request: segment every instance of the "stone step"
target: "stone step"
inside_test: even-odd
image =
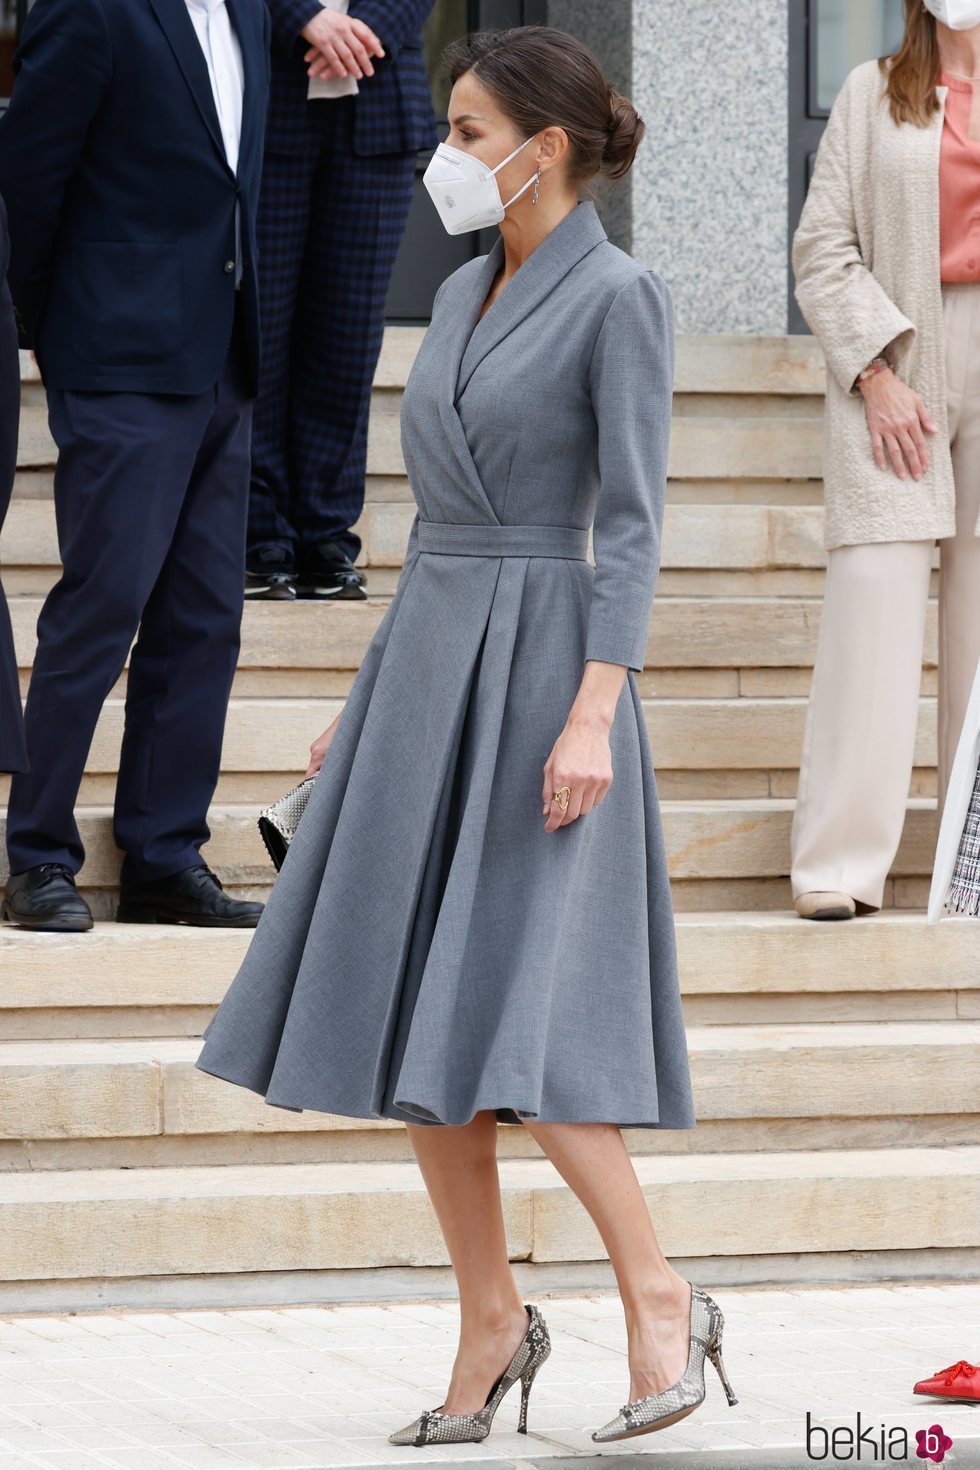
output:
[[[655,766],[664,770],[791,770],[799,766],[807,704],[804,699],[739,699],[707,700],[644,699],[642,703]],[[222,773],[282,773],[283,782],[300,779],[304,771],[311,743],[344,707],[343,699],[232,699],[229,705],[221,763]],[[113,774],[117,768],[124,723],[124,702],[114,699],[105,702],[85,768],[88,773]],[[936,762],[936,700],[922,699],[915,756],[915,767],[933,767]]]
[[[789,839],[794,803],[788,799],[662,802],[665,839],[671,877],[677,879],[786,877],[789,869]],[[256,808],[249,806],[212,807],[209,817],[211,839],[201,854],[229,886],[269,887],[275,874],[256,828]],[[110,809],[91,807],[78,810],[78,824],[87,857],[78,879],[82,888],[115,889],[121,858],[112,838]],[[904,832],[892,874],[919,877],[931,873],[937,832],[936,801],[916,798],[909,800]],[[7,869],[0,865],[0,881]]]
[[[667,494],[679,497],[666,505],[661,567],[657,588],[659,597],[718,597],[821,598],[824,593],[826,558],[822,543],[822,507],[817,504],[744,504],[680,499],[690,488],[687,482],[672,481]],[[369,596],[384,597],[394,591],[415,508],[406,482],[393,477],[369,477],[364,509],[354,526],[363,543],[355,564],[364,572]],[[60,575],[53,508],[41,495],[25,494],[12,502],[0,539],[0,553],[7,597],[44,596]],[[938,545],[934,552],[934,595],[938,593]]]
[[[6,1176],[0,1206],[0,1272],[7,1282],[62,1281],[253,1271],[321,1270],[446,1264],[445,1245],[416,1163],[389,1162],[39,1171]],[[980,1145],[971,1147],[804,1151],[636,1157],[635,1166],[667,1257],[882,1250],[975,1248],[980,1205]],[[547,1160],[502,1159],[499,1168],[509,1253],[514,1260],[560,1262],[605,1260],[607,1256],[590,1218]]]
[[[980,1020],[950,1022],[848,1023],[689,1027],[687,1034],[697,1116],[700,1121],[816,1118],[861,1119],[883,1116],[980,1114]],[[256,1094],[205,1075],[192,1064],[201,1050],[201,1038],[0,1041],[0,1140],[131,1138],[375,1127],[378,1120],[360,1120],[309,1111],[299,1114],[270,1107]]]
[[[822,420],[814,412],[794,416],[783,412],[769,417],[754,412],[737,417],[721,411],[715,415],[677,412],[675,406],[669,447],[668,474],[675,479],[738,479],[742,478],[793,479],[819,478],[822,472]],[[405,469],[400,440],[400,391],[387,390],[373,394],[367,446],[367,470],[370,475],[405,475]],[[56,449],[48,429],[43,398],[39,393],[29,396],[22,409],[17,464],[21,470],[49,468],[56,462]]]
[[[976,964],[976,926],[958,918],[928,926],[922,913],[881,912],[850,923],[813,925],[790,913],[740,912],[677,913],[676,924],[680,981],[686,1016],[693,1024],[795,1020],[980,1019],[980,969]],[[0,1030],[5,1038],[28,1040],[199,1035],[233,978],[251,940],[251,931],[211,931],[187,927],[127,926],[101,921],[88,935],[34,934],[11,925],[0,927]]]
[[[711,701],[723,699],[807,699],[811,690],[813,669],[806,667],[782,666],[778,667],[657,668],[649,667],[636,673],[637,690],[642,699],[678,699]],[[347,699],[358,669],[300,669],[238,666],[233,682],[233,697],[241,699]],[[919,691],[923,698],[936,699],[938,691],[938,671],[935,666],[923,668]],[[125,699],[129,672],[125,668],[108,696],[114,699]],[[21,693],[26,698],[30,676],[30,669],[20,669]],[[705,797],[726,795],[722,790],[704,790]],[[773,789],[768,795],[792,795],[790,791]],[[922,790],[912,790],[913,795],[932,794]],[[768,794],[760,788],[752,794]]]
[[[697,913],[722,911],[779,913],[792,910],[793,904],[789,874],[773,876],[713,877],[693,876],[673,879],[670,883],[675,913]],[[930,887],[929,874],[905,875],[895,872],[884,884],[882,905],[885,910],[904,913],[923,911],[927,905]],[[97,921],[115,921],[119,888],[110,885],[94,886],[83,883],[78,886]],[[264,901],[268,898],[274,875],[271,871],[259,881],[234,881],[224,874],[224,886],[234,897]],[[0,870],[0,894],[4,885]]]
[[[728,334],[677,333],[674,393],[700,394],[824,396],[826,376],[823,354],[816,340],[808,335],[764,336]]]
[[[658,773],[658,788],[661,801],[719,800],[755,802],[772,798],[795,800],[799,782],[799,770],[789,767],[771,770],[746,767],[732,769],[707,767],[693,770],[660,765]],[[299,766],[291,771],[227,771],[220,774],[211,805],[218,807],[245,805],[258,810],[274,802],[297,781],[301,772]],[[81,807],[104,807],[113,804],[117,783],[116,774],[112,771],[85,775],[82,780],[77,804]],[[934,763],[913,768],[911,795],[923,799],[936,798],[937,774]],[[8,800],[12,778],[0,772],[0,808]]]
[[[821,613],[819,598],[657,598],[653,604],[645,663],[651,669],[812,668]],[[239,669],[289,669],[358,670],[367,646],[388,606],[387,599],[368,598],[363,601],[324,606],[311,602],[284,604],[262,603],[245,607]],[[11,611],[19,668],[28,669],[33,660],[41,598],[12,598]],[[923,664],[934,669],[937,661],[937,604],[929,603]]]
[[[732,334],[677,333],[675,390],[683,393],[706,394],[822,396],[825,390],[825,371],[822,353],[815,339],[807,335],[763,336]],[[402,388],[425,333],[425,327],[388,325],[385,329],[382,347],[374,379],[376,388]],[[40,382],[40,375],[27,350],[20,350],[21,379],[24,384]]]
[[[684,996],[876,992],[932,992],[938,1018],[953,1019],[958,1012],[944,1009],[946,995],[959,994],[961,1007],[980,995],[976,924],[955,918],[928,925],[923,913],[875,913],[847,923],[818,924],[800,920],[795,914],[718,911],[676,916],[679,969]],[[0,1015],[24,1008],[145,1008],[217,1005],[251,942],[251,931],[198,929],[182,926],[128,926],[106,922],[83,936],[28,932],[12,925],[0,925]],[[980,1008],[959,1013],[980,1018]]]
[[[725,505],[670,503],[665,508],[662,559],[662,569],[758,571],[780,569],[823,569],[827,559],[822,547],[822,508],[814,505]],[[7,570],[20,567],[60,567],[53,504],[42,498],[17,498],[12,502],[0,538],[0,561]],[[364,543],[356,565],[367,568],[400,568],[416,508],[414,501],[366,500],[364,512],[353,527]],[[386,491],[392,482],[385,479],[382,484]]]
[[[43,391],[39,384],[26,384],[22,389],[22,395],[16,465],[19,471],[26,470],[48,469],[54,465],[57,459],[57,449],[48,427],[46,405]]]

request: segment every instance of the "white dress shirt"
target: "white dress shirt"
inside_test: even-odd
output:
[[[244,91],[244,70],[240,43],[231,22],[225,0],[184,0],[206,61],[226,158],[230,169],[236,174],[241,138]],[[240,202],[236,199],[235,222],[235,288],[240,288],[243,275]]]
[[[241,135],[244,89],[244,71],[240,44],[229,17],[226,0],[185,0],[186,5],[206,61],[227,160],[232,172],[236,172]]]

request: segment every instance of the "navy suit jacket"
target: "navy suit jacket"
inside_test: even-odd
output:
[[[348,14],[365,22],[378,36],[386,51],[384,58],[371,57],[375,75],[360,79],[353,109],[352,152],[359,156],[411,152],[436,146],[438,134],[423,53],[422,29],[434,0],[350,0]],[[308,77],[303,55],[308,46],[300,31],[322,8],[319,0],[267,0],[273,23],[272,88],[266,143],[268,150],[288,153],[313,122],[316,109],[332,106],[331,101],[306,103]]]
[[[228,0],[229,14],[241,46],[245,80],[242,134],[237,175],[227,165],[205,60],[184,0],[35,0],[14,63],[16,77],[11,103],[0,121],[0,193],[6,198],[11,236],[10,287],[21,319],[22,343],[33,346],[46,386],[64,389],[199,393],[214,383],[223,368],[232,332],[235,296],[235,206],[240,199],[244,275],[241,283],[252,394],[258,390],[259,332],[255,226],[269,85],[270,20],[264,0]]]

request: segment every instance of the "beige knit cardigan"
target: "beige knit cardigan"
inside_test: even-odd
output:
[[[947,87],[936,88],[942,105],[926,128],[892,121],[877,60],[860,63],[848,75],[834,103],[818,151],[810,186],[792,246],[797,298],[804,317],[822,347],[828,367],[824,431],[825,547],[890,540],[926,540],[948,536],[955,532],[955,495],[948,436],[944,334],[939,245],[939,157]],[[882,471],[874,462],[863,397],[852,387],[858,373],[877,353],[886,355],[898,375],[921,395],[940,432],[925,436],[930,466],[920,480],[898,478],[890,465]]]

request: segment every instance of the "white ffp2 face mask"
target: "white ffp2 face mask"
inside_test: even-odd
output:
[[[980,24],[980,0],[923,0],[924,5],[934,17],[952,29],[964,31]]]
[[[423,182],[448,233],[456,235],[499,223],[504,218],[506,209],[535,181],[537,170],[505,204],[501,199],[495,175],[533,139],[534,134],[516,148],[493,169],[475,156],[444,143],[438,145],[423,175]]]

